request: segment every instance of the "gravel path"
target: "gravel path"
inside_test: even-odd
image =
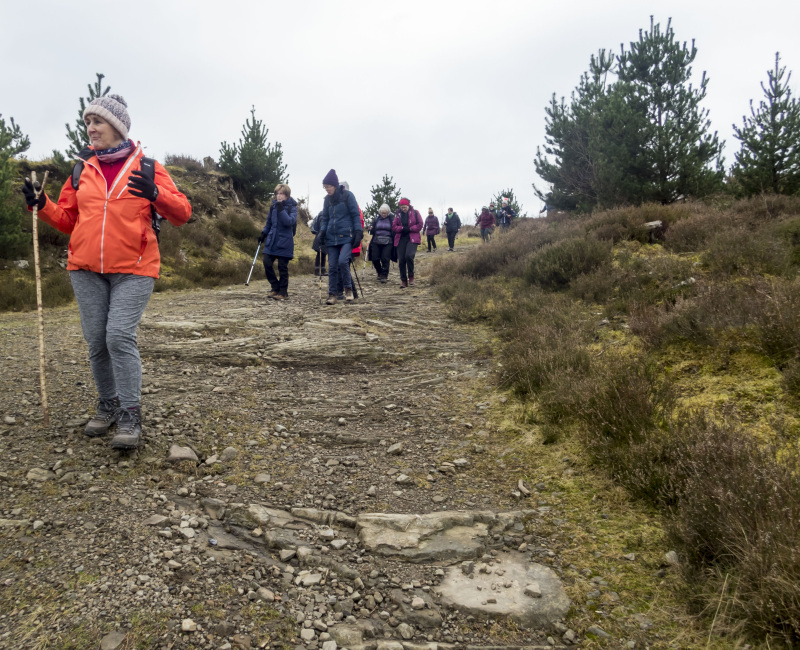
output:
[[[266,299],[267,284],[153,295],[138,333],[144,368],[143,412],[146,447],[134,454],[112,452],[106,439],[87,439],[81,431],[94,406],[94,392],[76,306],[46,312],[47,374],[52,426],[43,429],[39,404],[35,314],[0,314],[2,377],[0,420],[0,648],[161,648],[302,647],[332,650],[338,646],[394,648],[445,645],[529,645],[580,642],[566,626],[537,630],[490,626],[454,611],[442,610],[438,623],[415,618],[414,608],[439,613],[433,594],[446,562],[413,564],[366,550],[359,542],[351,520],[365,513],[426,513],[462,510],[499,512],[537,507],[535,500],[512,496],[519,476],[500,481],[480,469],[487,455],[487,410],[502,399],[490,389],[489,362],[478,352],[482,331],[450,322],[424,276],[434,255],[420,254],[417,287],[401,290],[395,273],[386,286],[378,284],[369,270],[362,281],[367,296],[353,304],[321,306],[317,284],[309,277],[290,279],[290,300],[282,303]],[[520,524],[490,538],[491,548],[531,552],[542,541]],[[183,451],[198,460],[168,460]],[[251,503],[270,509],[254,515]],[[346,640],[356,627],[361,637]]]

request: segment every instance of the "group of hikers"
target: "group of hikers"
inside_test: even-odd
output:
[[[507,198],[503,198],[501,207],[496,210],[496,204],[491,202],[489,206],[483,206],[476,220],[476,227],[480,227],[481,238],[484,243],[488,242],[496,225],[504,229],[509,228],[512,221],[517,215]]]
[[[90,145],[81,151],[70,178],[64,184],[56,203],[28,178],[22,189],[28,208],[53,227],[70,236],[67,267],[79,309],[82,330],[89,349],[89,360],[98,394],[98,408],[83,430],[88,437],[101,437],[117,426],[109,446],[120,451],[139,448],[142,442],[141,395],[142,369],[136,331],[161,269],[158,236],[161,218],[178,227],[189,221],[193,209],[184,194],[179,191],[164,166],[145,156],[142,145],[128,137],[131,121],[126,101],[119,95],[111,94],[93,99],[82,113]],[[361,254],[365,220],[353,194],[332,168],[321,181],[326,194],[322,211],[310,225],[315,234],[314,249],[318,252],[316,272],[322,279],[328,259],[328,305],[354,300],[354,287],[349,265],[354,255]],[[386,284],[391,260],[398,263],[402,287],[414,286],[414,257],[423,233],[427,237],[428,251],[434,251],[441,224],[430,208],[425,221],[407,198],[402,198],[394,215],[386,203],[380,207],[378,216],[368,229],[372,236],[367,251],[380,281]],[[298,207],[289,186],[281,182],[276,187],[259,243],[272,299],[285,300],[288,296],[288,265],[293,256]],[[451,252],[462,221],[450,207],[443,223]]]
[[[339,181],[336,171],[332,168],[321,182],[326,193],[322,211],[307,224],[315,237],[312,247],[316,254],[315,276],[328,276],[328,290],[327,305],[335,305],[338,300],[353,301],[356,293],[350,268],[353,258],[361,255],[365,221],[357,202],[346,181]],[[437,251],[435,236],[441,232],[441,224],[430,207],[425,222],[408,198],[400,198],[398,210],[393,215],[388,204],[381,205],[375,218],[368,231],[371,236],[366,255],[372,263],[379,281],[386,284],[392,260],[398,264],[402,289],[415,285],[415,253],[421,242],[421,235],[427,236],[428,252]],[[263,257],[266,276],[271,286],[269,297],[284,301],[288,296],[288,263],[293,258],[294,244],[293,239],[297,221],[297,205],[287,184],[279,184],[275,189],[275,197],[270,208],[266,223],[259,237],[259,245],[263,244]],[[455,238],[462,223],[451,207],[443,220],[448,239],[449,251],[454,251]],[[274,269],[277,260],[278,275]]]

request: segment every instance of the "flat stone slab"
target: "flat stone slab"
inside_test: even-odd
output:
[[[373,513],[358,515],[356,531],[362,545],[369,551],[380,555],[398,557],[416,563],[435,561],[454,562],[479,556],[484,552],[486,539],[490,536],[489,525],[494,519],[493,513],[453,512],[438,512],[420,515]]]
[[[569,610],[570,602],[557,575],[549,568],[528,561],[523,555],[516,553],[505,553],[497,556],[491,565],[477,564],[470,575],[465,574],[460,567],[451,567],[445,570],[445,577],[435,590],[440,595],[442,604],[448,605],[477,618],[510,618],[521,626],[529,628],[549,626],[565,616]],[[537,583],[542,597],[531,597],[525,593],[525,587]]]

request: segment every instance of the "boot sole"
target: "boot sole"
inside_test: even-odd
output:
[[[143,445],[143,440],[140,436],[140,439],[135,443],[114,442],[113,439],[110,444],[110,447],[115,450],[133,450],[141,448]]]

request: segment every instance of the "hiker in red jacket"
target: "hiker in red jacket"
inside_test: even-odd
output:
[[[492,212],[486,206],[482,206],[482,211],[478,219],[478,226],[480,227],[481,237],[484,243],[488,243],[493,228],[495,224],[495,218]]]
[[[401,198],[398,211],[396,212],[392,228],[394,234],[394,244],[397,250],[397,256],[401,279],[401,289],[414,285],[414,260],[417,247],[421,242],[420,232],[423,227],[423,221],[418,211],[412,207],[408,198]]]

